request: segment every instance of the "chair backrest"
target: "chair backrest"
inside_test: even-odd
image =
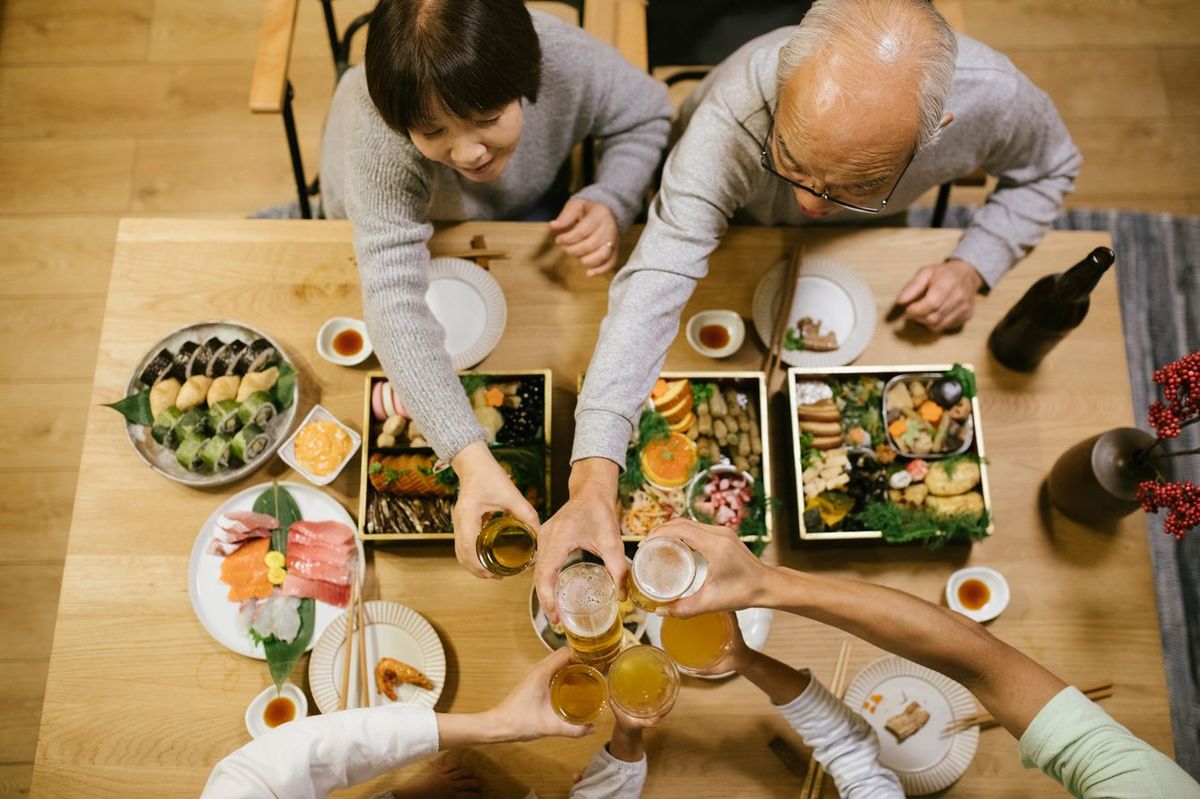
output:
[[[553,15],[565,22],[578,27],[580,23],[580,15],[577,9],[565,2],[538,0],[532,0],[526,4],[529,8],[539,10]]]

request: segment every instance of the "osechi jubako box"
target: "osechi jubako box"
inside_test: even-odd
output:
[[[803,540],[881,539],[890,543],[919,542],[934,549],[953,541],[969,542],[982,539],[994,532],[980,408],[974,370],[970,364],[789,369],[788,382],[799,516],[799,537]]]
[[[382,370],[366,375],[359,518],[359,536],[368,541],[454,539],[451,515],[458,489],[458,479],[450,465],[439,460],[425,438],[418,422],[412,420]],[[551,370],[516,370],[500,372],[460,372],[459,377],[472,408],[486,434],[492,454],[544,520],[550,507]]]
[[[674,518],[684,517],[731,528],[758,554],[772,536],[766,381],[763,372],[663,372],[646,402],[628,448],[625,468],[618,486],[618,516],[624,541],[639,541],[653,529]]]

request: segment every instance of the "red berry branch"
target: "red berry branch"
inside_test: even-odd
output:
[[[1148,421],[1157,433],[1157,439],[1152,446],[1138,454],[1137,460],[1142,462],[1166,440],[1178,437],[1184,427],[1200,421],[1200,350],[1189,354],[1154,372],[1153,379],[1163,392],[1163,398],[1154,402],[1148,411]],[[1180,539],[1190,530],[1200,525],[1200,487],[1189,481],[1169,483],[1161,476],[1156,480],[1143,481],[1138,487],[1137,498],[1146,512],[1169,511],[1164,521],[1164,531]],[[1159,457],[1165,458],[1200,453],[1200,449],[1162,453]]]

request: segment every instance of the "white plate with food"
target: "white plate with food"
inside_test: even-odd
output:
[[[454,258],[435,258],[430,261],[430,283],[424,300],[446,333],[445,347],[451,358],[453,369],[464,369],[474,366],[487,357],[500,340],[506,325],[507,307],[503,292],[499,284],[491,274],[471,261]]]
[[[269,461],[293,424],[299,399],[299,384],[289,357],[278,342],[251,326],[237,322],[202,322],[180,328],[157,343],[137,365],[127,386],[124,399],[110,405],[126,416],[126,433],[135,452],[153,470],[176,482],[199,487],[219,486],[239,480]],[[133,422],[139,402],[146,423]]]
[[[271,569],[260,567],[259,549],[269,550],[270,537],[253,528],[253,508],[256,500],[274,484],[264,483],[243,490],[220,505],[200,528],[191,552],[188,569],[189,594],[194,612],[204,628],[217,642],[236,653],[261,660],[265,659],[264,650],[248,632],[262,613],[275,612],[282,616],[292,608],[264,602],[279,603],[285,587],[270,591],[274,584],[262,582]],[[365,557],[362,543],[356,539],[354,519],[334,498],[313,487],[293,482],[278,483],[295,501],[305,523],[337,523],[350,531],[349,538],[342,538],[336,546],[342,551],[349,551],[352,543],[355,558],[348,558],[340,567],[360,576]],[[298,588],[286,587],[304,594],[319,594],[335,602],[348,599],[350,586],[316,580],[300,580],[297,574],[293,579]],[[306,652],[343,609],[340,605],[314,597],[315,601],[313,633]],[[320,536],[341,530],[329,524],[321,528]],[[230,554],[226,555],[213,551],[219,544]],[[228,542],[241,536],[248,536],[239,541]]]
[[[437,632],[423,616],[407,606],[392,601],[368,601],[363,603],[369,697],[371,707],[398,702],[434,707],[444,688],[447,667],[444,649]],[[309,665],[309,686],[321,713],[332,713],[339,708],[346,653],[345,639],[348,614],[343,613],[328,626],[312,654]],[[349,677],[349,697],[359,697],[358,647],[356,642]],[[357,703],[352,701],[349,706],[356,707]]]
[[[789,365],[800,367],[829,367],[849,364],[859,357],[869,344],[876,326],[877,312],[874,296],[865,282],[849,269],[833,261],[817,257],[805,257],[802,263],[793,302],[788,314],[788,329],[779,358]],[[770,347],[774,324],[784,300],[788,263],[784,260],[765,275],[756,288],[753,300],[753,318],[756,330],[766,346]]]
[[[876,730],[880,744],[879,763],[896,772],[907,795],[925,795],[944,790],[960,778],[970,765],[979,744],[979,730],[976,726],[951,734],[944,733],[951,722],[977,714],[976,702],[966,688],[942,674],[896,656],[889,656],[872,663],[855,677],[846,694],[845,702]]]

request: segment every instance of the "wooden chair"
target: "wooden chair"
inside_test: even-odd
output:
[[[301,155],[292,104],[294,93],[288,74],[296,21],[300,0],[265,0],[259,43],[251,83],[249,106],[251,113],[278,114],[282,119],[302,218],[312,219],[310,197],[317,193],[320,184],[316,179],[308,185]],[[369,23],[370,14],[363,14],[353,20],[339,36],[331,0],[320,0],[322,7],[336,78],[340,79],[348,67],[354,36]],[[528,6],[552,13],[570,24],[579,25],[579,13],[564,2],[546,2],[528,2]],[[584,156],[572,160],[585,166],[590,162]]]

